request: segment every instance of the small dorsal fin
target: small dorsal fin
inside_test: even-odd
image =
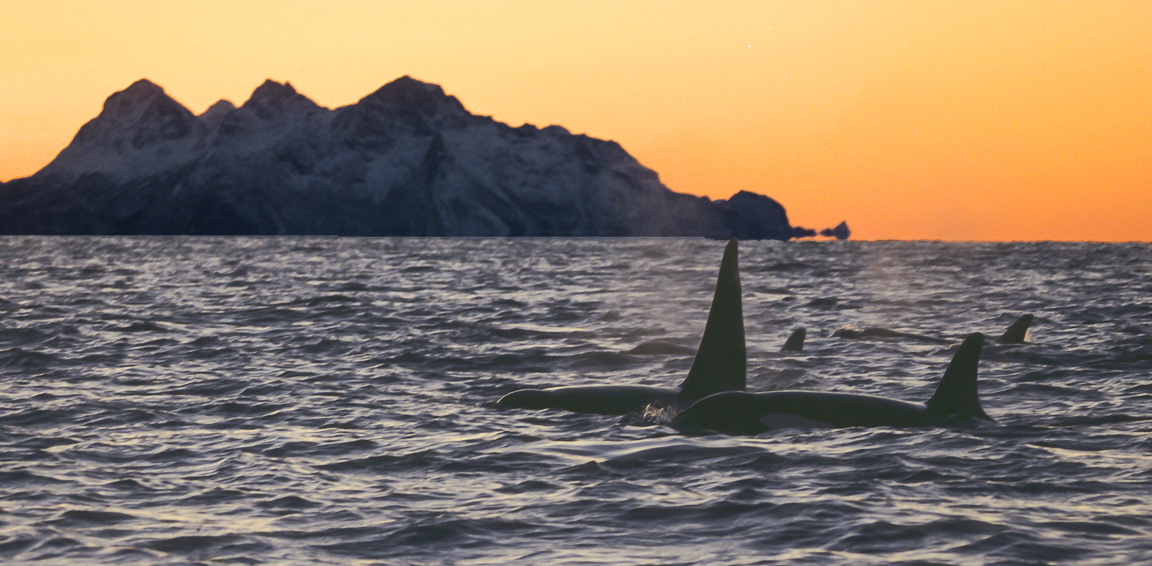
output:
[[[803,351],[804,342],[806,337],[806,328],[800,327],[794,330],[781,349],[781,351]]]
[[[1017,319],[995,342],[1005,344],[1024,344],[1028,330],[1034,318],[1032,314],[1025,314]]]
[[[980,406],[977,388],[977,369],[984,336],[979,333],[974,333],[966,338],[961,344],[949,365],[933,397],[927,403],[928,412],[943,417],[955,415],[964,415],[990,419]]]
[[[697,399],[722,391],[743,391],[746,386],[746,354],[738,260],[738,240],[734,238],[727,243],[718,275],[715,292],[702,338],[690,371],[681,386],[681,394],[690,399]]]

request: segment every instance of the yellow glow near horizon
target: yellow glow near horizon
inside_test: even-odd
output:
[[[83,2],[11,2],[0,3],[0,56],[0,180],[30,175],[50,161],[111,94],[146,76],[197,114],[222,97],[241,104],[266,77],[288,82],[324,107],[348,105],[402,74],[440,84],[473,111],[509,123],[557,124],[595,137],[617,140],[675,191],[725,198],[742,189],[767,194],[785,205],[792,223],[820,229],[847,220],[857,238],[976,240],[1152,240],[1152,3],[1141,1],[904,2],[754,1],[707,3],[680,0],[558,3],[519,0],[278,2],[87,0]]]

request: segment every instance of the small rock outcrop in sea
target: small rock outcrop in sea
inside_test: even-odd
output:
[[[797,226],[792,227],[792,238],[799,239],[820,236],[844,240],[850,238],[850,231],[845,221],[843,221],[834,228],[827,228],[817,232],[816,230]]]
[[[850,231],[845,221],[843,221],[834,228],[825,229],[820,232],[820,235],[827,237],[833,237],[840,240],[844,240],[850,238]]]
[[[793,226],[791,237],[796,239],[803,238],[816,237],[818,234],[816,230],[812,229],[805,228],[800,226]]]
[[[319,106],[286,83],[266,81],[239,107],[222,99],[198,117],[146,79],[108,97],[100,114],[81,128],[73,140],[50,164],[32,176],[0,185],[0,234],[299,234],[429,236],[701,236],[713,238],[789,239],[795,235],[782,206],[768,197],[744,191],[723,202],[677,193],[661,184],[656,173],[637,162],[617,143],[568,133],[563,127],[508,126],[485,116],[474,115],[439,86],[403,76],[351,105],[330,110]]]

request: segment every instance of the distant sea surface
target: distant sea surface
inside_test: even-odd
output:
[[[1028,345],[986,349],[979,366],[984,409],[997,421],[942,428],[783,430],[752,437],[686,436],[667,426],[667,415],[613,417],[495,408],[498,397],[522,386],[625,384],[676,386],[686,373],[704,324],[724,243],[697,239],[448,239],[4,237],[0,250],[0,563],[107,564],[1051,564],[1140,564],[1152,561],[1152,244],[748,241],[740,247],[750,390],[811,389],[868,393],[912,401],[928,400],[952,354],[950,346],[911,339],[832,338],[838,328],[880,326],[957,341],[971,331],[996,336],[1021,313],[1036,315]],[[803,353],[779,352],[791,329],[809,329]]]

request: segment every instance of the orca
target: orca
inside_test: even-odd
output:
[[[832,336],[834,337],[854,339],[873,338],[891,338],[906,339],[941,344],[948,344],[952,343],[950,340],[931,336],[900,331],[882,327],[870,327],[862,329],[844,328],[836,330]]]
[[[661,355],[680,355],[695,354],[696,350],[689,346],[685,346],[661,340],[655,340],[657,341],[643,342],[623,353],[640,356]]]
[[[955,342],[949,339],[895,330],[882,327],[869,327],[862,329],[842,328],[835,331],[831,336],[836,337],[853,339],[874,338],[889,338],[906,339],[939,344],[951,344]],[[1028,330],[1034,318],[1032,314],[1026,314],[1015,320],[995,342],[1002,344],[1024,344]]]
[[[543,389],[520,389],[504,396],[496,403],[501,408],[542,409],[559,409],[573,412],[618,415],[643,411],[651,405],[680,408],[712,394],[724,391],[743,391],[746,386],[746,353],[738,263],[738,241],[734,238],[727,243],[721,263],[712,302],[702,338],[687,376],[677,389],[634,385],[604,386],[568,386]]]
[[[1027,337],[1028,330],[1035,317],[1031,314],[1025,314],[1018,318],[995,342],[1002,344],[1024,344]]]
[[[701,399],[674,417],[672,425],[683,432],[710,431],[731,435],[752,435],[783,428],[903,427],[936,425],[970,417],[992,420],[981,407],[977,391],[977,367],[985,336],[975,333],[966,338],[958,349],[933,396],[927,403],[921,404],[868,395],[831,392],[797,391],[778,391],[762,393],[723,392]]]
[[[806,336],[806,328],[800,327],[794,330],[780,350],[783,351],[803,351],[803,347]]]
[[[693,354],[697,351],[692,348],[661,340],[644,342],[623,353],[633,355],[666,355]],[[798,326],[790,335],[781,348],[780,352],[802,352],[807,329]]]

